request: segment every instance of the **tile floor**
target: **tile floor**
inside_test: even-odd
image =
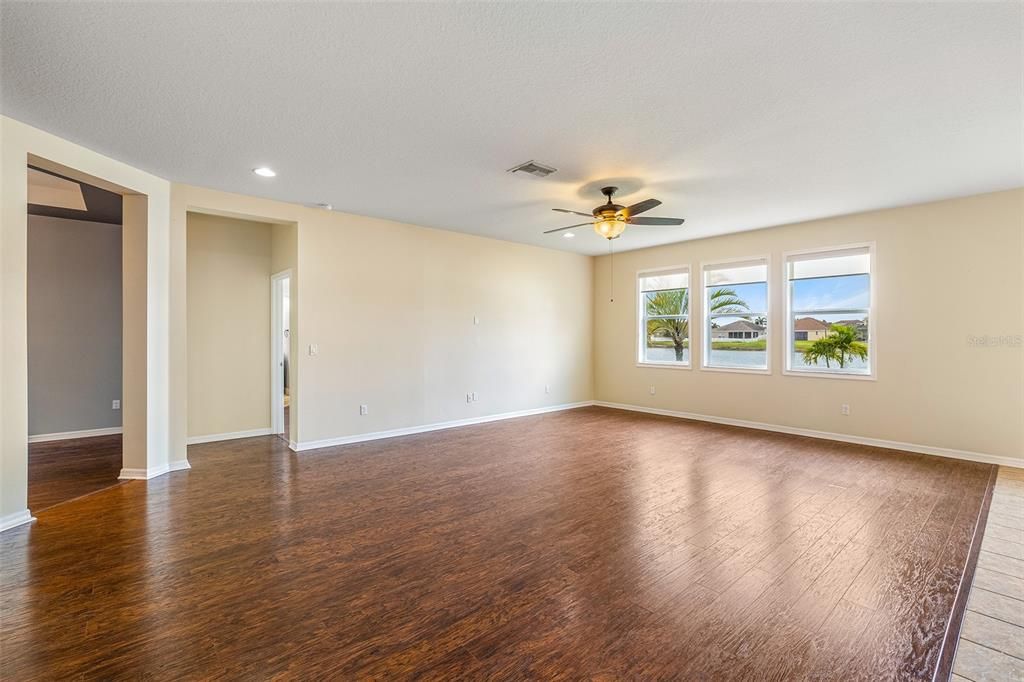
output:
[[[1024,681],[1024,469],[1001,467],[994,492],[953,670],[952,682]]]

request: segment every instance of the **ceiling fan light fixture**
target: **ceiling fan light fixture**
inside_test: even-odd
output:
[[[615,217],[600,220],[594,223],[594,228],[597,234],[606,239],[614,239],[620,236],[625,229],[627,224],[623,218]]]
[[[661,205],[661,202],[653,198],[638,202],[626,207],[613,202],[613,196],[618,188],[610,186],[600,189],[607,199],[604,204],[595,207],[590,214],[570,209],[557,208],[551,209],[556,212],[587,217],[587,222],[546,230],[543,234],[553,234],[591,224],[598,235],[609,241],[618,238],[625,230],[628,225],[659,226],[677,226],[684,222],[683,218],[651,217],[635,217],[639,214]],[[564,234],[568,239],[572,234]]]

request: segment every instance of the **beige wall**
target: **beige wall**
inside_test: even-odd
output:
[[[986,454],[1024,462],[1024,348],[1019,343],[988,346],[970,344],[968,336],[1017,337],[1024,334],[1024,189],[797,224],[617,254],[614,259],[616,302],[608,303],[608,257],[598,258],[595,273],[595,387],[598,400]],[[696,287],[701,262],[760,255],[770,256],[770,326],[773,335],[771,376],[636,367],[637,322],[635,276],[637,270],[689,264]],[[876,308],[871,317],[876,340],[877,381],[782,376],[783,252],[868,241],[876,242],[875,270]],[[692,347],[700,348],[700,323],[694,323]],[[842,417],[839,405],[850,404],[851,415]],[[694,321],[701,313],[695,304]]]
[[[112,401],[122,399],[122,234],[121,225],[30,215],[28,219],[28,355],[29,435],[42,435],[121,426],[121,410],[112,408]]]
[[[301,442],[305,442],[590,400],[592,395],[591,314],[592,260],[588,257],[466,235],[342,214],[327,214],[326,219],[299,224],[299,257],[302,294],[298,304],[300,348],[315,342],[321,351],[316,357],[298,354],[301,376]],[[359,416],[358,404],[368,404],[370,415]],[[465,401],[469,392],[477,392],[477,403]]]
[[[591,400],[592,258],[572,254],[175,184],[172,194],[172,231],[183,230],[188,209],[297,226],[296,276],[293,281],[295,342],[292,438],[301,443]],[[185,302],[171,298],[175,319],[185,317]],[[177,282],[185,279],[183,259],[171,263]],[[319,354],[312,358],[306,351],[310,343],[319,346]],[[466,393],[476,391],[479,401],[467,404]],[[172,341],[172,358],[185,341]],[[359,404],[369,405],[369,415],[359,416]]]
[[[125,433],[124,467],[153,474],[176,464],[168,460],[169,432],[167,417],[170,406],[169,383],[169,320],[170,184],[164,180],[7,117],[0,117],[0,523],[0,527],[27,519],[27,338],[26,309],[27,165],[29,161],[125,195],[123,256],[126,260],[133,254],[142,260],[140,267],[124,268],[124,369],[123,418]],[[142,316],[129,299],[129,292],[141,292]],[[134,239],[141,249],[130,248],[129,239]],[[139,447],[130,447],[132,437],[138,439]]]
[[[165,441],[161,440],[157,446],[152,443],[149,431],[157,432],[150,425],[150,420],[165,423],[167,406],[166,395],[166,375],[162,372],[150,374],[148,367],[155,343],[162,340],[165,330],[155,328],[148,312],[153,291],[150,282],[150,247],[147,230],[137,228],[146,224],[150,210],[148,197],[139,195],[125,195],[123,199],[122,264],[123,293],[122,298],[123,319],[122,330],[122,417],[123,425],[122,452],[123,468],[136,470],[133,476],[147,476],[151,468],[155,473],[162,470],[168,461]],[[150,386],[161,391],[160,396],[148,396]],[[165,293],[159,296],[160,304],[164,304]],[[138,320],[147,320],[146,324],[139,324]]]
[[[266,429],[270,427],[270,285],[272,246],[272,225],[190,212],[187,219],[188,437],[197,437]]]

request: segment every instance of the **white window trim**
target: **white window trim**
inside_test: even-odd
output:
[[[693,365],[693,350],[694,346],[693,333],[694,328],[692,322],[694,318],[693,309],[694,302],[692,272],[691,267],[687,264],[661,267],[636,271],[634,279],[635,293],[634,302],[635,331],[634,338],[634,358],[638,368],[670,369],[677,370],[691,370]],[[687,316],[689,322],[688,333],[690,352],[690,361],[685,363],[679,362],[652,362],[643,360],[641,341],[645,333],[643,322],[644,318],[641,312],[643,301],[639,281],[643,277],[665,272],[683,272],[687,274],[689,302],[689,310]]]
[[[878,317],[876,305],[877,272],[875,265],[876,242],[871,241],[858,243],[789,251],[783,253],[781,266],[784,291],[784,337],[782,375],[811,378],[863,381],[877,381],[877,321]],[[792,306],[789,273],[789,265],[790,257],[823,254],[866,248],[869,252],[869,327],[868,350],[870,373],[825,372],[812,370],[792,369],[790,365],[791,359],[790,345],[793,334]]]
[[[770,254],[709,261],[703,261],[699,264],[701,320],[701,371],[764,375],[772,375],[773,342],[772,341],[774,324],[772,322],[772,260]],[[767,309],[764,313],[767,320],[766,349],[766,368],[740,368],[709,366],[708,361],[712,339],[709,326],[710,313],[706,304],[707,296],[707,289],[705,273],[707,268],[728,265],[736,266],[743,263],[756,264],[764,263],[766,268],[766,303]],[[691,324],[691,348],[693,346]]]

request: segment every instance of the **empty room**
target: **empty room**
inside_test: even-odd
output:
[[[0,677],[4,680],[367,680],[1024,680],[1024,4],[1017,2],[588,3],[580,2],[0,2]]]

